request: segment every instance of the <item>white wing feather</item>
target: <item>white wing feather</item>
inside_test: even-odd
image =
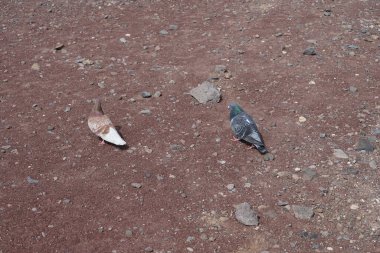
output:
[[[118,133],[115,128],[111,127],[110,126],[108,133],[106,134],[100,133],[99,136],[104,140],[108,142],[112,143],[116,145],[125,145],[126,143],[121,137]]]

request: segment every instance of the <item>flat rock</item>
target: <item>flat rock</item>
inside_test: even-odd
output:
[[[317,178],[317,172],[315,168],[306,168],[303,172],[303,179],[309,181],[313,180],[316,176]]]
[[[256,213],[247,202],[245,202],[235,206],[235,216],[238,221],[243,224],[249,226],[256,226],[259,224],[258,217]]]
[[[35,185],[39,183],[39,180],[33,179],[32,177],[28,176],[27,179],[26,179],[29,184]]]
[[[292,205],[292,209],[294,214],[297,219],[303,219],[308,220],[312,218],[314,214],[313,208],[312,207],[308,207],[299,205]]]
[[[375,148],[373,144],[371,142],[367,137],[360,137],[360,138],[356,147],[355,150],[360,151],[365,150],[363,151],[369,152],[373,152]]]
[[[316,55],[317,53],[316,54],[316,49],[313,47],[309,47],[305,49],[303,53],[305,55]]]
[[[339,149],[334,149],[333,151],[333,155],[337,158],[343,159],[347,159],[349,158],[348,156],[343,150]]]
[[[191,89],[189,94],[195,98],[198,102],[203,104],[210,103],[217,103],[221,100],[221,95],[218,89],[211,83],[207,81],[205,81],[195,88]]]

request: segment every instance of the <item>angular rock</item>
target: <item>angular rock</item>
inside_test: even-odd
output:
[[[317,172],[315,168],[309,168],[311,167],[307,168],[304,170],[303,179],[309,181],[313,180],[317,175]]]
[[[368,138],[364,137],[360,137],[359,141],[356,148],[354,149],[357,151],[361,151],[363,150],[367,152],[373,152],[375,148],[374,146]]]
[[[317,53],[316,54],[316,49],[313,47],[309,47],[305,49],[303,53],[305,55],[316,55]]]
[[[292,209],[294,214],[297,219],[303,219],[308,220],[312,218],[314,214],[313,208],[311,207],[302,206],[298,205],[292,205]]]
[[[143,91],[142,93],[141,91],[141,96],[144,98],[149,98],[153,95],[151,93],[147,91]]]
[[[348,156],[343,150],[339,149],[334,149],[333,152],[334,152],[333,155],[337,158],[343,159],[347,159],[349,158]]]
[[[192,96],[200,103],[204,104],[209,103],[217,103],[221,100],[221,95],[218,89],[211,83],[207,81],[204,81],[204,82],[195,88],[194,88],[188,93]]]
[[[29,184],[35,185],[39,183],[39,180],[33,179],[32,177],[28,176],[27,179],[26,179]]]
[[[235,218],[241,223],[248,226],[256,226],[259,224],[258,217],[256,213],[247,202],[245,202],[235,206]]]

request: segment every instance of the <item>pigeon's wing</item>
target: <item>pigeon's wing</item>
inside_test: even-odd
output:
[[[113,126],[112,122],[111,121],[107,115],[100,115],[96,116],[90,116],[88,119],[88,125],[91,131],[96,134],[98,135],[98,133],[102,127],[107,126]]]
[[[125,145],[126,143],[121,137],[118,133],[116,129],[112,126],[105,126],[98,132],[98,136],[99,136],[104,140],[108,142],[112,143],[116,145]]]
[[[255,123],[251,117],[247,114],[245,113],[241,113],[233,118],[231,121],[231,126],[232,130],[237,138],[239,139],[243,139],[252,133],[252,127],[253,125],[256,129],[257,128]]]

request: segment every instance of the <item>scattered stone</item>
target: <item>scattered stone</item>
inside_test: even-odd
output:
[[[349,91],[353,93],[357,92],[358,89],[354,86],[350,86],[349,89]]]
[[[359,205],[357,204],[352,204],[350,207],[351,210],[355,210],[359,209]]]
[[[28,176],[27,179],[26,179],[29,184],[35,185],[39,183],[39,180],[33,179],[32,177]]]
[[[67,204],[66,205],[71,203],[71,200],[67,198],[64,198],[62,202],[63,204]]]
[[[160,31],[159,34],[162,35],[167,35],[170,33],[166,30],[164,29]]]
[[[153,97],[157,98],[161,96],[163,94],[159,91],[156,91],[153,95]]]
[[[11,148],[11,145],[5,145],[0,148],[3,150],[7,150]]]
[[[355,175],[359,174],[359,170],[353,167],[348,167],[342,170],[342,174],[347,175]]]
[[[236,191],[235,186],[234,184],[229,184],[226,186],[229,192],[230,191],[233,192],[231,191]]]
[[[175,152],[177,151],[181,151],[185,149],[184,148],[182,145],[178,144],[170,144],[170,149]]]
[[[132,230],[128,229],[125,231],[125,236],[128,237],[132,237],[133,235],[133,234]]]
[[[299,122],[302,123],[306,122],[306,118],[304,116],[300,116],[299,118]]]
[[[55,47],[53,48],[58,51],[59,50],[63,49],[64,48],[64,44],[62,43],[57,43]]]
[[[131,183],[131,185],[133,188],[137,188],[138,189],[142,187],[142,184],[140,183]]]
[[[311,207],[302,206],[298,205],[292,205],[292,209],[296,218],[301,219],[303,219],[308,220],[312,218],[314,214],[313,208]]]
[[[339,149],[333,149],[333,153],[334,151],[333,155],[337,158],[343,159],[347,159],[349,158],[348,156],[343,150]]]
[[[373,152],[375,148],[374,146],[369,139],[370,138],[364,137],[360,137],[356,148],[354,149],[357,151],[361,151],[363,150],[367,152]]]
[[[283,33],[281,32],[278,33],[277,34],[276,32],[275,37],[279,37],[283,36]]]
[[[97,84],[99,86],[97,87],[104,88],[105,88],[106,85],[104,81],[103,80],[101,81]]]
[[[347,48],[351,50],[355,50],[359,49],[359,46],[355,45],[346,45]]]
[[[147,109],[144,109],[140,111],[139,114],[146,115],[151,115],[151,110]]]
[[[270,153],[266,153],[263,157],[264,161],[273,161],[275,159],[274,155]]]
[[[224,65],[216,65],[215,68],[214,72],[215,71],[217,73],[223,73],[227,72],[227,67]]]
[[[300,233],[300,237],[304,239],[313,239],[311,240],[317,239],[319,235],[317,234],[319,233],[304,231],[306,230],[302,230]]]
[[[67,106],[66,106],[64,110],[64,112],[69,112],[71,109],[71,107]]]
[[[332,12],[330,9],[326,9],[328,10],[324,10],[324,16],[331,16]]]
[[[151,93],[147,91],[143,91],[141,94],[142,97],[145,98],[149,98],[153,95]]]
[[[178,29],[178,25],[172,24],[170,25],[169,26],[169,30],[177,30]]]
[[[313,47],[309,47],[305,49],[303,53],[305,55],[316,55],[317,53],[316,54],[316,49]]]
[[[146,252],[153,252],[153,248],[151,247],[147,247],[143,250]]]
[[[48,131],[52,131],[56,128],[54,126],[50,125],[48,125],[47,129]]]
[[[211,83],[207,81],[204,81],[204,82],[191,90],[189,94],[195,98],[199,103],[205,104],[209,102],[213,103],[217,103],[221,100],[221,95],[218,89]]]
[[[370,168],[373,169],[377,169],[377,165],[375,160],[371,160],[369,163]]]
[[[279,200],[276,204],[279,206],[286,206],[290,204],[286,201]]]
[[[200,239],[203,240],[207,240],[208,238],[207,234],[203,233],[200,235]]]
[[[123,37],[118,40],[122,43],[126,43],[127,42],[126,38]]]
[[[326,138],[327,135],[324,133],[320,133],[319,137],[322,138]]]
[[[375,128],[372,130],[372,134],[377,136],[380,135],[380,128]]]
[[[193,236],[188,236],[186,240],[187,243],[189,243],[195,240],[195,237]]]
[[[32,70],[39,71],[40,69],[40,65],[37,63],[33,63],[31,67]]]
[[[248,226],[257,226],[259,223],[258,217],[254,210],[251,207],[247,202],[245,202],[235,206],[235,218],[241,223]]]
[[[316,168],[312,167],[308,167],[310,168],[306,168],[303,172],[303,179],[309,181],[313,180],[317,175],[317,173]]]

